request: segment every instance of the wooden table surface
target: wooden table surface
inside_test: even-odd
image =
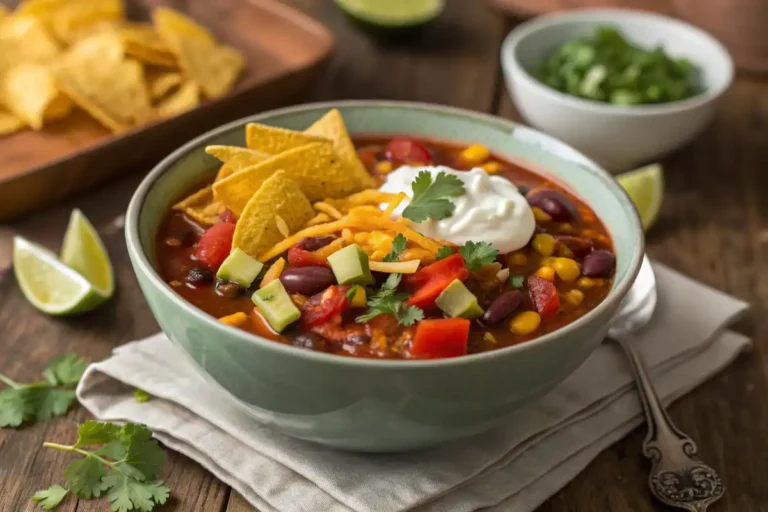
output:
[[[671,417],[698,442],[703,457],[721,471],[729,491],[714,511],[755,512],[768,510],[768,351],[763,344],[768,338],[768,201],[760,201],[768,187],[768,82],[740,76],[725,98],[716,121],[696,142],[665,160],[667,194],[659,222],[647,236],[651,256],[703,282],[752,303],[752,310],[735,328],[755,339],[755,350],[671,407]],[[132,191],[153,162],[148,162],[131,176],[14,223],[0,226],[0,371],[21,382],[37,377],[50,357],[74,350],[93,360],[105,357],[119,344],[154,333],[158,327],[146,305],[129,264],[122,231],[113,227],[111,220],[124,212]],[[296,5],[328,24],[337,36],[337,50],[324,77],[305,101],[359,98],[381,98],[442,103],[519,119],[509,100],[499,73],[498,52],[501,41],[513,24],[475,1],[449,0],[446,13],[417,46],[389,46],[377,44],[350,26],[330,1],[293,0]],[[17,233],[58,250],[71,208],[79,206],[102,232],[116,271],[118,287],[115,298],[99,310],[80,318],[54,319],[40,314],[24,300],[10,271],[11,236]],[[540,508],[540,512],[585,511],[649,511],[659,509],[646,490],[648,464],[639,451],[644,429],[639,429],[603,453],[582,474]],[[40,448],[43,441],[73,442],[77,423],[88,417],[81,408],[66,417],[18,430],[0,430],[0,512],[35,511],[28,498],[37,490],[59,482],[69,455]],[[171,452],[162,476],[173,489],[173,499],[162,511],[246,511],[252,509],[234,492],[187,458]],[[109,507],[104,501],[76,503],[70,496],[59,510],[66,512],[106,511]]]

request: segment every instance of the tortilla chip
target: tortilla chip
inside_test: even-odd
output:
[[[355,180],[350,180],[346,169],[335,155],[331,142],[317,142],[285,151],[260,163],[237,172],[213,184],[215,198],[222,202],[236,214],[240,214],[251,197],[274,172],[284,170],[289,178],[295,181],[310,201],[315,201],[330,197],[343,197],[363,189]]]
[[[1,20],[10,14],[10,12],[6,6],[1,4],[0,5],[0,20]]]
[[[223,164],[220,168],[213,182],[219,181],[229,176],[236,171],[227,164]]]
[[[200,104],[200,96],[198,84],[192,81],[187,81],[181,85],[179,89],[168,97],[159,103],[156,108],[159,116],[164,118],[173,117],[188,111],[196,107]]]
[[[96,69],[103,68],[110,68],[117,65],[125,59],[125,47],[121,38],[115,31],[107,31],[93,34],[79,41],[68,49],[62,60],[62,66],[87,67]]]
[[[203,225],[213,225],[217,223],[221,214],[223,213],[226,207],[220,203],[214,200],[211,186],[207,186],[191,195],[173,206],[173,209],[184,212],[190,218]]]
[[[153,100],[161,98],[165,96],[170,92],[180,86],[183,80],[182,76],[178,72],[164,71],[156,71],[152,72],[148,71],[146,75],[150,96]]]
[[[52,62],[60,55],[61,51],[55,40],[50,36],[42,23],[36,18],[20,16],[10,16],[0,21],[0,72],[5,71],[19,64],[48,63]]]
[[[126,53],[146,63],[166,67],[177,67],[178,63],[175,57],[158,33],[151,25],[147,24],[134,23],[126,25],[120,29],[120,33],[126,48]]]
[[[271,155],[251,149],[237,146],[213,145],[206,147],[205,152],[218,159],[225,164],[238,157],[238,165],[246,165],[248,166],[257,164],[271,157]]]
[[[48,21],[49,27],[59,40],[71,43],[81,38],[84,34],[90,32],[95,27],[108,27],[124,17],[124,8],[120,0],[76,0],[67,2],[55,9]]]
[[[84,53],[68,60],[55,70],[56,83],[63,92],[75,103],[112,131],[117,132],[125,131],[138,124],[147,122],[154,116],[141,64],[134,60],[124,60],[116,63],[103,61]]]
[[[0,136],[10,134],[20,130],[25,127],[25,123],[8,112],[2,111],[0,109]]]
[[[275,155],[285,151],[318,142],[329,142],[329,139],[313,135],[307,135],[300,132],[262,124],[254,123],[249,123],[246,127],[246,144],[247,148],[259,151],[266,154]]]
[[[252,257],[257,258],[285,238],[278,228],[276,219],[277,215],[283,220],[291,233],[298,232],[315,213],[309,201],[299,188],[296,182],[289,178],[285,171],[278,170],[266,180],[256,193],[250,198],[237,222],[233,239],[233,248],[240,248]]]
[[[161,37],[171,39],[177,34],[182,36],[198,38],[209,43],[214,44],[215,40],[212,35],[207,29],[190,18],[172,9],[164,7],[159,7],[153,10],[152,15],[153,22]]]
[[[188,77],[198,83],[207,97],[214,98],[222,96],[230,91],[243,69],[245,63],[243,55],[235,49],[227,46],[210,43],[197,37],[192,37],[176,34],[169,44],[178,58],[180,67]]]
[[[333,141],[335,153],[344,163],[347,167],[351,177],[358,181],[362,188],[376,188],[376,182],[359,159],[355,147],[351,140],[340,112],[336,109],[332,109],[303,132],[306,134],[318,136],[329,139]]]
[[[72,102],[57,89],[51,71],[45,66],[37,64],[28,64],[14,67],[0,79],[0,97],[7,108],[17,117],[36,130],[42,129],[44,120],[52,120],[61,118],[67,115],[71,109]]]

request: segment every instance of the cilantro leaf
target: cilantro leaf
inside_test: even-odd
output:
[[[519,289],[523,288],[525,280],[525,276],[521,275],[514,275],[509,277],[508,284],[510,288],[515,289]]]
[[[358,289],[361,288],[359,285],[352,285],[347,291],[345,295],[348,302],[351,302],[354,298],[357,293]]]
[[[438,220],[450,217],[455,209],[455,204],[448,198],[459,196],[465,193],[463,182],[456,176],[440,171],[433,180],[431,173],[427,171],[421,171],[412,183],[413,196],[408,205],[402,213],[403,217],[407,218],[415,222],[422,222],[430,218]]]
[[[408,299],[408,294],[395,292],[400,283],[402,275],[398,273],[392,273],[387,279],[378,292],[372,295],[367,302],[369,308],[366,313],[357,317],[355,322],[364,323],[380,315],[385,314],[395,317],[401,325],[408,326],[413,325],[415,322],[423,319],[423,312],[419,307],[405,305],[404,302]]]
[[[48,383],[52,386],[68,386],[77,384],[88,366],[89,363],[76,354],[69,353],[52,360],[43,372],[43,376]]]
[[[495,261],[499,251],[491,246],[489,242],[478,242],[468,241],[458,249],[463,258],[468,269],[472,270],[476,270]]]
[[[160,447],[157,441],[152,438],[152,433],[146,426],[138,424],[128,423],[121,430],[121,436],[127,447],[127,451],[124,462],[142,473],[147,480],[153,480],[164,464],[166,459],[166,454]]]
[[[134,397],[137,402],[141,403],[145,403],[149,401],[152,397],[149,393],[141,389],[136,389],[134,392]]]
[[[117,470],[112,470],[104,478],[104,482],[110,489],[107,496],[111,503],[111,510],[115,512],[130,512],[134,511],[147,512],[152,512],[156,505],[163,504],[167,501],[170,489],[161,482],[141,482],[131,478]]]
[[[87,363],[75,354],[67,354],[52,361],[42,374],[45,380],[28,384],[18,383],[0,373],[0,382],[6,385],[7,389],[0,391],[0,428],[7,427],[18,427],[27,422],[46,420],[56,416],[65,415],[75,401],[74,387],[77,383],[85,370]]]
[[[392,250],[386,255],[384,257],[382,261],[387,262],[394,262],[399,261],[400,255],[406,249],[407,243],[407,238],[401,234],[399,232],[393,240],[392,245]]]
[[[454,250],[449,246],[442,246],[438,251],[436,255],[436,261],[446,258],[454,254]]]
[[[75,445],[76,448],[92,445],[105,444],[116,440],[120,440],[120,427],[114,424],[95,421],[93,420],[88,420],[78,426],[78,439]]]
[[[59,485],[52,485],[49,489],[37,491],[30,500],[39,503],[40,507],[46,510],[51,510],[60,504],[64,497],[68,494],[69,490]]]
[[[79,497],[87,499],[98,498],[108,487],[102,482],[102,478],[107,474],[107,470],[102,462],[93,457],[89,456],[78,460],[68,465],[64,471],[64,477],[70,490]]]

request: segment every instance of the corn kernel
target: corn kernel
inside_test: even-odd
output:
[[[515,316],[510,322],[509,327],[512,332],[519,335],[528,335],[535,331],[540,326],[541,318],[538,313],[531,311],[525,311]]]
[[[556,259],[552,264],[552,267],[560,278],[564,281],[572,281],[577,279],[581,273],[579,266],[573,259],[561,257]]]
[[[387,252],[379,250],[375,250],[377,251],[373,251],[370,255],[370,259],[374,261],[380,261],[386,256]]]
[[[574,231],[574,227],[572,224],[568,223],[561,223],[558,227],[558,231],[562,233],[573,233]]]
[[[521,266],[526,264],[528,259],[524,253],[518,252],[513,252],[509,257],[509,265],[516,265]]]
[[[350,244],[354,243],[354,236],[352,232],[349,228],[344,228],[342,231],[342,239],[343,239],[345,243]]]
[[[498,342],[494,335],[490,332],[486,331],[483,335],[483,339],[488,342],[494,344],[498,343]]]
[[[547,266],[543,266],[538,269],[534,274],[535,275],[550,281],[554,282],[555,278],[555,270],[551,267]]]
[[[391,162],[387,161],[382,161],[377,163],[376,168],[377,172],[381,174],[387,174],[391,172],[393,170],[393,166]]]
[[[495,161],[490,161],[482,165],[481,168],[485,170],[489,174],[496,174],[501,171],[502,167],[500,163]]]
[[[539,207],[533,207],[532,209],[536,222],[547,222],[552,220],[551,216]]]
[[[295,305],[300,308],[304,306],[308,299],[307,297],[301,294],[293,294],[292,293],[291,298]]]
[[[379,231],[375,231],[370,233],[368,243],[374,250],[378,250],[387,253],[392,250],[393,236],[389,234]]]
[[[581,290],[577,289],[573,289],[563,294],[563,298],[569,303],[574,306],[579,306],[583,302],[584,298],[584,294]]]
[[[578,286],[583,289],[587,289],[591,288],[595,286],[595,284],[594,280],[588,277],[581,277],[577,282]]]
[[[605,285],[607,281],[605,279],[599,278],[594,278],[592,279],[595,287],[601,287]]]
[[[490,152],[486,147],[479,144],[473,144],[462,150],[460,157],[464,163],[475,166],[484,163],[490,156]]]
[[[574,255],[570,248],[563,244],[558,244],[556,253],[557,252],[558,256],[569,258],[573,258],[575,256]]]
[[[536,235],[533,239],[532,245],[535,250],[544,256],[551,256],[554,252],[556,244],[555,238],[551,235],[544,233]]]
[[[353,308],[362,308],[366,307],[366,302],[367,300],[365,288],[358,286],[355,291],[354,295],[350,301],[350,306]]]
[[[541,259],[541,261],[540,265],[543,266],[547,266],[551,267],[554,262],[555,262],[557,258],[553,257],[545,257]]]
[[[367,244],[370,238],[371,234],[368,232],[359,232],[354,234],[354,241],[359,244]]]

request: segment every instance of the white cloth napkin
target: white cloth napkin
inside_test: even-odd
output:
[[[370,455],[340,452],[283,436],[259,425],[219,389],[206,383],[188,357],[179,357],[178,350],[162,334],[119,347],[109,359],[90,366],[77,390],[79,401],[100,420],[141,422],[147,424],[163,444],[194,459],[240,493],[261,512],[326,511],[386,512],[405,511],[472,511],[484,507],[496,511],[530,512],[577,475],[598,453],[628,433],[641,422],[641,411],[625,358],[613,343],[603,343],[585,364],[548,395],[520,410],[511,422],[482,435],[431,450],[408,454]],[[748,338],[722,328],[746,310],[746,304],[691,280],[659,264],[653,264],[658,278],[659,298],[656,315],[640,335],[639,348],[662,398],[669,404],[723,368],[752,345]],[[137,403],[132,395],[133,387],[140,387],[155,397],[146,403]]]

